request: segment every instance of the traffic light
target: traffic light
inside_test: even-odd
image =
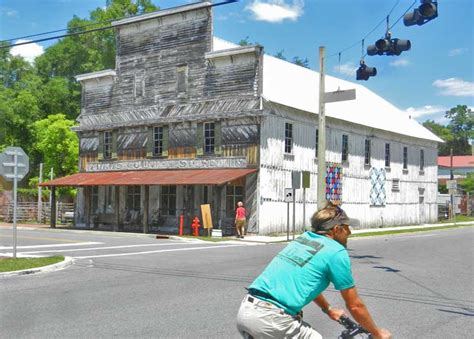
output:
[[[377,72],[376,68],[374,67],[370,67],[366,66],[364,61],[363,60],[360,62],[360,66],[356,73],[356,80],[367,80],[372,76],[376,76]]]
[[[404,15],[404,25],[407,26],[418,25],[422,25],[430,21],[438,16],[438,3],[430,0],[421,0],[421,5],[416,9],[412,12],[408,13]]]
[[[410,40],[398,39],[391,39],[390,33],[387,33],[384,39],[380,39],[375,42],[375,45],[369,45],[367,48],[367,53],[369,56],[378,55],[400,55],[403,51],[407,51],[411,48],[411,44]]]

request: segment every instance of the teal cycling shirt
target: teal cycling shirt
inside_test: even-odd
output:
[[[283,309],[290,315],[296,315],[302,308],[313,300],[320,294],[332,283],[337,290],[343,290],[354,286],[349,256],[346,249],[336,241],[330,238],[310,232],[306,232],[286,246],[270,263],[249,287],[249,291],[259,298],[272,303]]]

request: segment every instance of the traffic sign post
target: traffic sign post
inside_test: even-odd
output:
[[[17,238],[17,229],[16,225],[17,219],[17,181],[23,179],[29,170],[29,158],[21,147],[9,147],[2,153],[0,153],[0,173],[5,179],[10,181],[13,180],[13,198],[14,202],[13,217],[13,258],[16,258]]]

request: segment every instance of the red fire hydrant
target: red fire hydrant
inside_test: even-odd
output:
[[[191,225],[193,236],[198,236],[199,234],[200,221],[198,217],[196,216],[195,216],[192,222],[192,225]]]

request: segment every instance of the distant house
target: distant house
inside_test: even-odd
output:
[[[284,189],[291,187],[292,172],[310,172],[310,187],[306,190],[303,204],[303,190],[296,191],[296,222],[298,230],[302,230],[317,205],[318,86],[319,73],[264,54],[262,46],[238,46],[213,37],[211,2],[201,2],[112,22],[116,30],[117,52],[115,69],[76,76],[82,87],[82,103],[76,131],[80,140],[80,173],[48,182],[46,186],[79,186],[75,222],[77,226],[153,232],[177,232],[181,214],[188,229],[194,215],[200,215],[201,204],[210,204],[213,224],[228,234],[232,232],[236,202],[243,201],[248,212],[248,232],[264,234],[287,231],[287,206]],[[357,100],[327,104],[326,199],[341,205],[353,217],[360,218],[364,227],[376,227],[437,221],[437,145],[443,141],[391,104],[362,85],[326,76],[326,92],[355,87]],[[306,220],[303,220],[303,206],[306,206]]]
[[[452,156],[452,167],[451,164],[451,156],[438,156],[438,180],[440,184],[446,184],[446,180],[450,180],[451,170],[451,166],[453,173],[453,178],[458,181],[460,181],[466,177],[468,173],[474,173],[474,155],[465,155],[461,156]]]

